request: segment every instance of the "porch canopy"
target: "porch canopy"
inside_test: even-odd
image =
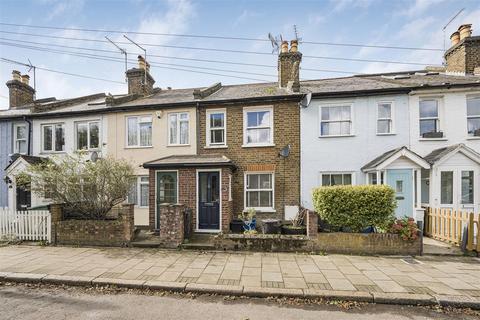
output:
[[[420,156],[407,148],[406,145],[398,148],[390,150],[386,152],[364,165],[361,170],[366,173],[369,184],[384,184],[389,185],[395,190],[397,203],[396,213],[397,217],[409,216],[421,221],[423,218],[423,212],[421,208],[421,169],[430,169],[430,163]]]
[[[438,166],[445,162],[453,156],[459,153],[462,154],[469,159],[480,165],[480,154],[471,148],[467,147],[465,144],[461,143],[434,150],[423,158],[434,166]]]
[[[143,164],[143,167],[148,169],[151,168],[177,168],[194,167],[198,168],[219,167],[230,167],[234,170],[236,167],[232,160],[222,155],[209,155],[174,155],[161,158]]]

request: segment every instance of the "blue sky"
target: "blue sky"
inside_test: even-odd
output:
[[[480,1],[412,0],[383,1],[379,0],[269,1],[206,1],[184,0],[149,1],[145,0],[105,1],[14,0],[0,2],[0,21],[6,23],[62,27],[147,32],[210,35],[265,39],[269,32],[289,40],[294,37],[293,24],[297,25],[301,39],[306,41],[401,46],[443,49],[443,26],[461,7],[466,9],[446,30],[447,48],[449,35],[462,23],[473,23],[474,35],[480,27]],[[269,81],[276,81],[276,55],[241,54],[158,47],[147,47],[147,54],[171,57],[207,59],[269,65],[274,67],[243,66],[152,57],[151,62],[182,65],[191,70],[191,65],[198,68],[194,70]],[[124,66],[121,62],[103,61],[68,55],[8,46],[0,44],[0,57],[26,62],[28,58],[36,66],[119,81],[124,81]],[[442,51],[397,50],[301,44],[300,51],[305,55],[437,64],[442,64]],[[37,70],[37,97],[51,97],[63,98],[99,92],[124,93],[127,85],[79,78]],[[139,35],[131,34],[131,38],[141,43],[240,50],[271,53],[271,46],[269,42]],[[220,81],[225,85],[258,81],[160,68],[156,67],[151,70],[157,86],[178,88],[204,86]],[[301,67],[363,73],[419,69],[423,66],[367,62],[357,62],[309,58],[305,57]],[[31,33],[42,35],[103,40],[106,35],[117,41],[124,41],[121,33],[95,32],[41,29],[24,27],[0,26],[0,31]],[[34,46],[47,47],[52,44],[104,50],[116,50],[110,44],[0,33],[1,42],[16,43],[20,40],[47,44]],[[301,70],[301,79],[312,79],[347,76],[341,73]],[[13,67],[25,73],[28,68],[0,63],[0,82],[4,83],[10,79]],[[0,109],[8,105],[8,89],[3,84],[0,88]],[[132,59],[140,51],[132,45],[123,45]],[[121,58],[121,54],[90,51],[81,52]],[[49,47],[59,50],[79,51],[58,47]],[[208,70],[199,68],[215,68],[223,71]],[[262,75],[245,74],[239,72],[257,73]]]

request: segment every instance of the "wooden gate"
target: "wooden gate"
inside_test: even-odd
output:
[[[4,239],[8,240],[12,239],[38,241],[51,241],[51,215],[49,211],[45,210],[21,211],[16,211],[5,208],[0,208],[0,240]]]
[[[425,235],[432,238],[450,243],[459,246],[461,245],[462,241],[466,241],[466,249],[470,251],[475,251],[480,252],[480,215],[471,212],[467,212],[448,209],[431,208],[427,208],[425,212]],[[463,232],[466,227],[467,229],[467,239],[463,239]]]

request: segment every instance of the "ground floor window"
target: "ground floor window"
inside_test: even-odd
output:
[[[245,205],[246,209],[253,208],[259,210],[274,210],[274,173],[245,173]]]
[[[372,173],[368,173],[368,184],[374,185],[378,184],[377,173],[378,172],[370,172]],[[384,184],[384,173],[382,172],[380,172],[380,184]]]
[[[130,190],[128,196],[128,203],[133,204],[140,207],[148,207],[149,203],[148,202],[149,196],[148,198],[149,190],[149,180],[148,176],[140,176],[132,178],[132,182]]]
[[[441,204],[453,204],[453,171],[442,171],[441,174]]]
[[[461,171],[461,203],[464,204],[473,204],[474,202],[474,171]]]
[[[322,186],[326,186],[345,185],[352,185],[352,173],[321,173],[321,182]]]

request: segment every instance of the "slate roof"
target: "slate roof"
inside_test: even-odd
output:
[[[198,88],[176,89],[157,90],[152,95],[135,99],[127,102],[107,106],[105,94],[98,94],[70,99],[47,101],[36,100],[37,110],[45,107],[45,111],[32,112],[28,107],[34,104],[11,110],[0,111],[0,118],[7,118],[27,116],[37,117],[46,116],[58,116],[74,113],[112,112],[157,106],[168,107],[174,107],[180,105],[190,105],[194,106],[198,103],[219,103],[227,101],[242,101],[250,99],[262,100],[287,98],[300,100],[305,93],[312,93],[314,97],[326,97],[340,95],[357,95],[362,93],[373,94],[385,92],[408,92],[415,89],[423,89],[458,86],[480,86],[480,76],[469,75],[465,76],[448,75],[423,71],[402,72],[364,75],[336,78],[301,81],[301,88],[298,94],[279,87],[277,82],[245,84],[239,85],[226,85],[209,95],[201,99],[195,99],[193,94],[196,89],[204,90],[206,87]]]
[[[168,168],[191,167],[213,167],[226,166],[235,167],[234,163],[228,158],[222,155],[207,155],[175,155],[164,157],[159,159],[144,163],[143,166],[145,168],[162,168],[168,167]]]
[[[424,157],[425,160],[432,164],[440,160],[447,155],[456,150],[461,148],[467,150],[478,157],[480,160],[480,154],[471,148],[467,147],[465,144],[461,143],[437,149],[434,150]]]
[[[10,162],[4,170],[7,170],[14,162],[20,158],[24,159],[26,162],[32,165],[48,161],[48,158],[28,155],[27,155],[16,154],[11,157],[11,161]]]
[[[408,149],[404,146],[397,148],[388,151],[382,154],[371,161],[369,162],[361,168],[362,171],[374,168],[389,158],[396,153],[403,149]]]

